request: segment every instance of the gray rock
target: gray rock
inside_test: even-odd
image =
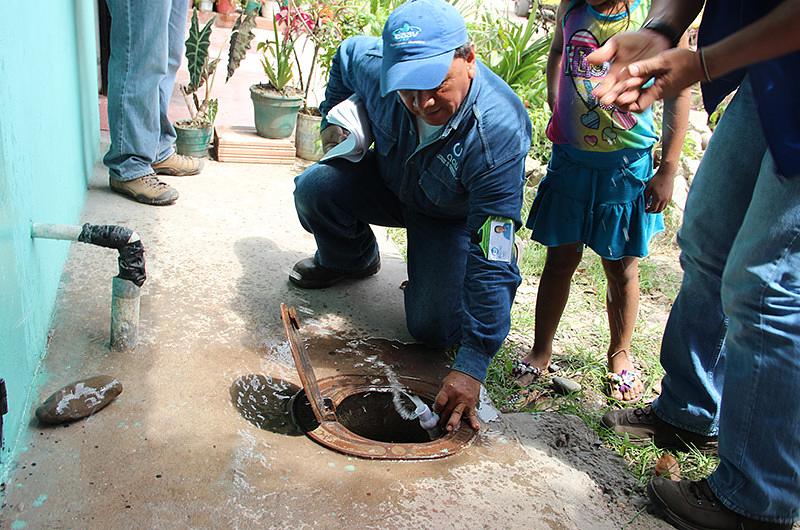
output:
[[[38,407],[35,413],[38,420],[46,424],[56,424],[72,422],[95,413],[111,403],[123,390],[122,384],[115,378],[105,375],[100,375],[72,383],[62,388],[54,393]]]
[[[563,377],[554,376],[552,379],[552,386],[555,391],[561,394],[568,394],[580,391],[582,387],[579,383],[571,379]]]

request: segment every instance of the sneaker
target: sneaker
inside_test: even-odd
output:
[[[203,167],[203,161],[200,159],[174,153],[172,155],[161,161],[151,165],[156,174],[160,174],[172,176],[186,176],[199,174]]]
[[[733,511],[722,505],[705,480],[695,481],[684,480],[674,481],[660,477],[656,477],[648,483],[647,490],[652,509],[657,515],[677,528],[684,530],[704,529],[709,530],[748,530],[752,529],[771,530],[791,530],[792,523],[769,523],[748,518]]]
[[[318,265],[313,257],[302,260],[296,263],[289,276],[291,282],[299,287],[307,289],[316,289],[328,287],[347,279],[361,279],[376,274],[380,268],[380,260],[379,258],[372,264],[364,269],[357,271],[342,271],[330,269]]]
[[[179,197],[178,191],[167,184],[159,180],[153,173],[139,178],[128,181],[120,181],[109,177],[110,188],[117,193],[128,196],[139,202],[152,205],[168,205],[174,203]]]
[[[654,412],[651,405],[640,408],[612,410],[606,413],[601,420],[602,425],[618,434],[627,434],[632,441],[652,441],[658,448],[682,451],[688,451],[691,445],[702,452],[715,452],[718,446],[717,437],[713,436],[706,436],[676,427],[659,418]]]

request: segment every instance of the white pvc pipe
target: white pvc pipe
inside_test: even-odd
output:
[[[32,223],[31,234],[32,238],[63,240],[77,241],[82,231],[83,226],[77,225],[68,225],[41,223]],[[137,232],[133,231],[127,243],[133,243],[141,239]]]
[[[117,277],[113,277],[112,283],[111,321],[110,346],[113,351],[126,351],[135,349],[138,342],[138,328],[140,312],[140,289],[134,282]],[[33,223],[31,229],[31,238],[38,238],[60,240],[78,241],[83,231],[83,226],[39,223]],[[132,243],[140,240],[139,235],[133,231],[127,243]]]
[[[39,223],[33,223],[31,230],[31,237],[36,238],[77,241],[82,230],[82,226],[76,225],[66,225]]]

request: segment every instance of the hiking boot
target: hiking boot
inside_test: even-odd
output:
[[[168,205],[173,203],[177,200],[179,195],[177,191],[167,184],[159,180],[153,173],[139,178],[128,181],[120,181],[109,177],[109,182],[111,190],[123,195],[128,196],[139,202],[152,205]]]
[[[347,279],[360,279],[368,277],[377,273],[380,268],[380,258],[376,259],[374,263],[364,269],[356,271],[342,271],[326,268],[321,266],[316,263],[315,258],[312,257],[301,260],[295,264],[289,276],[291,282],[297,286],[306,289],[318,289],[328,287]]]
[[[733,511],[722,505],[705,480],[695,481],[684,480],[674,481],[657,476],[647,485],[647,490],[653,512],[677,528],[684,530],[724,530],[728,529],[735,530],[791,530],[792,523],[769,523],[748,518]]]
[[[628,434],[632,441],[652,441],[658,448],[686,451],[692,446],[702,452],[715,452],[718,445],[716,436],[706,436],[676,427],[659,418],[654,412],[651,405],[640,408],[612,410],[606,413],[601,420],[602,425],[618,434]]]
[[[156,174],[160,174],[174,176],[186,176],[199,174],[203,167],[203,161],[200,159],[174,153],[162,161],[151,165]]]

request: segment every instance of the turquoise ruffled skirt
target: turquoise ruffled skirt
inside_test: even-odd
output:
[[[581,242],[604,258],[614,260],[624,257],[643,257],[647,255],[651,237],[664,229],[663,215],[647,213],[644,195],[645,186],[653,175],[651,149],[626,149],[610,152],[596,152],[582,151],[568,145],[554,145],[546,175],[540,184],[526,224],[532,231],[532,239],[549,247]]]

